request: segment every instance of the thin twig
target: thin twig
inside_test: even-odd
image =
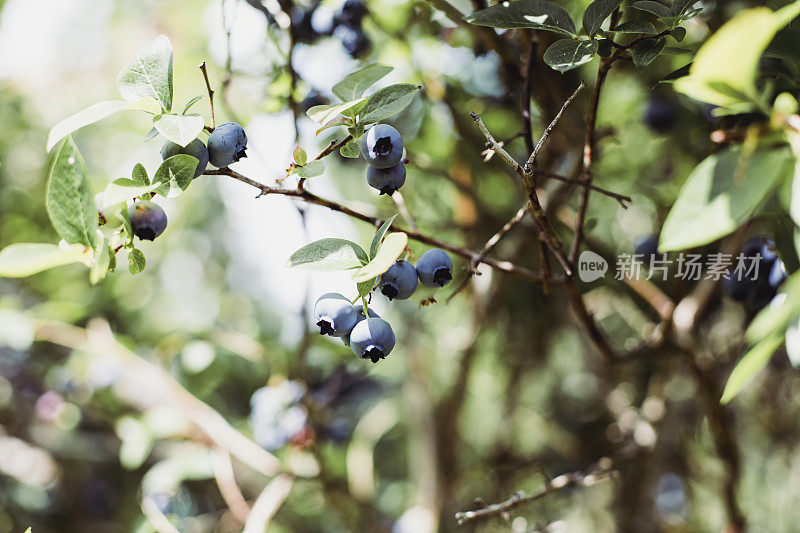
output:
[[[617,475],[610,458],[603,458],[595,465],[586,471],[580,471],[563,474],[545,482],[544,488],[538,492],[531,494],[527,494],[522,491],[518,491],[505,501],[489,505],[485,505],[481,508],[474,510],[458,512],[454,515],[458,524],[462,525],[469,521],[507,513],[518,506],[538,500],[556,491],[568,488],[583,487],[589,487],[600,481],[612,478]]]
[[[630,196],[621,194],[590,184],[587,185],[592,190],[616,200],[623,208],[627,209],[628,205],[633,202]],[[536,177],[542,177],[566,183],[572,183],[586,185],[583,181],[552,173],[542,172],[535,170],[533,175]]]
[[[216,126],[215,119],[214,95],[214,91],[212,88],[207,71],[206,63],[205,61],[200,64],[199,68],[203,75],[209,98],[210,112],[212,125],[210,129],[206,128],[210,132],[214,130]]]
[[[270,187],[262,184],[229,168],[214,170],[206,170],[205,175],[218,175],[227,176],[254,187],[260,191],[258,196],[273,195],[281,195],[296,198],[307,203],[321,206],[369,223],[377,228],[384,222],[376,217],[359,212],[341,204],[318,196],[305,189],[293,189]],[[410,231],[392,224],[392,228],[406,233],[410,239],[446,250],[469,260],[478,259],[479,252],[448,243],[437,238],[414,231]],[[484,256],[479,262],[487,265],[496,270],[516,275],[532,281],[540,282],[542,278],[540,273],[517,265],[508,261],[498,260]],[[552,283],[563,283],[564,277],[551,279]]]
[[[467,271],[467,275],[458,288],[448,297],[447,302],[448,302],[466,287],[471,279],[477,273],[477,266],[495,246],[499,243],[501,239],[523,219],[527,209],[527,202],[526,205],[520,208],[514,216],[499,230],[488,240],[480,251],[478,257],[470,262]]]
[[[418,228],[412,218],[409,212],[405,203],[404,198],[399,191],[394,191],[394,193],[390,196],[395,203],[402,218],[406,221],[413,231],[417,232]]]
[[[571,95],[567,99],[562,106],[559,111],[547,127],[523,167],[523,172],[527,175],[531,176],[534,171],[535,160],[537,156],[562,116],[566,109],[577,96],[586,86],[586,81],[581,81],[579,85]]]

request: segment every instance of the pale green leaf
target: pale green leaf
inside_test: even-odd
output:
[[[312,119],[324,126],[333,120],[338,119],[341,114],[359,104],[367,100],[365,96],[357,99],[342,103],[314,106],[307,111],[307,115]]]
[[[98,214],[94,204],[94,196],[85,162],[72,139],[69,135],[58,152],[51,168],[47,186],[46,199],[46,207],[52,223],[60,237],[71,244],[83,244],[94,249],[96,236],[95,232],[98,226]]]
[[[408,238],[406,234],[401,232],[396,232],[386,236],[374,257],[370,262],[358,270],[353,276],[353,280],[357,283],[365,282],[382,274],[392,266],[403,252],[407,246]]]
[[[167,37],[163,35],[152,42],[147,48],[140,52],[134,60],[121,71],[117,79],[117,87],[123,98],[129,102],[137,102],[143,98],[154,98],[165,113],[171,112],[173,95],[173,56],[171,43]]]
[[[752,215],[766,197],[783,181],[791,175],[794,160],[791,151],[786,147],[769,150],[757,150],[740,164],[740,149],[736,148],[710,156],[695,167],[683,186],[665,221],[661,232],[659,250],[664,252],[684,249],[706,244],[733,232]]]
[[[323,174],[325,169],[325,162],[322,160],[314,160],[309,162],[304,166],[295,168],[295,173],[302,178],[310,178],[318,176]]]
[[[81,245],[73,245],[62,247],[54,244],[38,243],[21,243],[10,245],[0,251],[0,277],[16,278],[29,276],[45,270],[64,265],[79,262],[86,263],[91,256],[91,250]]]
[[[190,115],[163,115],[154,122],[154,127],[165,137],[169,140],[184,147],[197,138],[204,128],[204,120],[202,116],[192,114]]]
[[[95,259],[90,269],[90,273],[89,277],[91,285],[96,285],[105,278],[108,273],[112,255],[108,242],[104,240],[99,249],[95,253]]]
[[[109,116],[119,111],[129,108],[129,103],[125,101],[116,100],[102,102],[91,106],[63,120],[57,124],[50,130],[47,141],[46,149],[49,153],[53,147],[61,140],[73,132],[83,127],[91,124]]]
[[[376,232],[374,236],[370,247],[370,251],[369,255],[370,259],[374,258],[378,250],[383,239],[394,221],[398,215],[395,215],[390,218],[386,220]]]
[[[776,334],[763,340],[746,353],[736,365],[730,375],[724,389],[720,403],[726,404],[768,364],[770,356],[784,343],[784,338],[782,334]]]
[[[146,265],[146,259],[144,253],[140,250],[134,247],[128,254],[128,268],[130,273],[134,275],[140,273],[145,269]]]
[[[346,270],[360,267],[368,262],[367,254],[359,245],[347,239],[327,238],[312,242],[293,253],[288,260],[288,267],[298,267],[320,271],[329,271]]]

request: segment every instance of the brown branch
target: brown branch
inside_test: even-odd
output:
[[[532,136],[531,113],[531,107],[532,75],[537,56],[538,40],[538,33],[534,28],[531,33],[526,66],[523,76],[523,92],[522,107],[523,133],[526,145],[527,152],[530,153],[534,150],[534,146]]]
[[[506,234],[522,220],[527,210],[527,204],[519,209],[515,215],[499,230],[488,240],[480,251],[478,257],[470,262],[467,272],[467,275],[458,288],[447,298],[447,303],[460,292],[464,289],[474,275],[479,273],[477,271],[477,266],[500,241]]]
[[[227,176],[249,185],[259,190],[259,197],[272,194],[296,198],[307,203],[321,206],[336,211],[379,227],[384,222],[376,217],[359,212],[341,204],[318,196],[302,188],[292,189],[267,186],[228,168],[214,170],[207,170],[204,174]],[[448,243],[431,236],[401,228],[393,224],[392,229],[405,232],[410,239],[446,250],[459,256],[485,264],[496,270],[516,275],[532,281],[540,282],[542,278],[540,273],[517,265],[513,263],[486,257],[479,259],[479,252]],[[563,282],[564,278],[556,278],[550,281],[558,283]]]
[[[617,201],[623,208],[627,209],[628,204],[632,203],[632,197],[618,193],[590,184],[587,187],[599,193],[609,197]],[[566,183],[571,183],[584,184],[582,181],[553,173],[541,172],[537,170],[534,170],[534,177],[542,177]]]
[[[485,505],[479,509],[459,512],[454,515],[458,524],[462,525],[469,521],[504,514],[521,505],[541,499],[553,492],[569,488],[584,487],[589,487],[600,481],[616,477],[617,473],[613,468],[613,464],[610,458],[604,458],[585,471],[579,471],[563,474],[545,482],[544,488],[533,494],[518,491],[505,501],[489,505]]]
[[[542,136],[537,143],[523,167],[523,172],[527,175],[532,177],[534,170],[535,159],[549,137],[555,127],[558,123],[566,109],[577,96],[586,86],[586,82],[582,81],[571,95],[567,99],[545,130]]]
[[[212,89],[207,71],[206,62],[204,61],[198,66],[203,75],[209,98],[210,112],[212,125],[210,129],[206,128],[209,132],[214,130],[216,126],[215,121],[214,94],[214,90]]]

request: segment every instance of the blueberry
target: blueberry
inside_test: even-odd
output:
[[[367,170],[367,182],[371,187],[380,191],[380,194],[386,194],[390,196],[396,191],[400,189],[406,180],[406,169],[402,162],[394,166],[387,168],[377,168],[370,165]]]
[[[341,42],[346,51],[354,58],[359,58],[367,54],[371,47],[371,41],[360,27],[356,28],[345,25],[341,25],[334,30],[334,34]]]
[[[336,337],[342,337],[348,334],[358,322],[358,318],[356,310],[352,303],[343,295],[336,293],[326,293],[319,298],[316,303],[314,308],[315,320],[316,324],[320,329],[320,334]]]
[[[367,9],[364,3],[360,0],[346,0],[336,15],[334,20],[337,25],[344,25],[352,27],[359,27],[364,17],[367,13]]]
[[[784,264],[777,256],[774,243],[768,239],[757,237],[748,240],[744,245],[740,253],[745,257],[741,271],[733,270],[723,284],[724,291],[733,299],[744,303],[746,308],[751,314],[755,314],[767,305],[776,295],[779,287],[787,276]],[[754,259],[758,260],[757,269],[751,264]],[[738,254],[734,261],[734,265],[738,267]]]
[[[194,178],[198,177],[205,171],[209,161],[209,153],[205,144],[199,139],[195,139],[184,148],[179,145],[168,140],[163,146],[161,150],[162,159],[165,160],[176,155],[183,154],[189,155],[198,159],[198,164],[195,171]]]
[[[359,304],[355,306],[358,318],[358,323],[366,319],[363,313],[363,305]],[[349,333],[342,337],[341,338],[342,342],[347,346],[350,346],[350,333]],[[368,312],[369,318],[381,318],[372,308],[368,308]]]
[[[670,101],[659,98],[652,98],[649,102],[645,111],[644,118],[645,124],[654,131],[658,133],[664,133],[671,129],[676,121],[677,110],[675,105]]]
[[[320,36],[314,29],[312,25],[312,19],[316,6],[314,6],[309,9],[306,9],[296,6],[291,9],[292,33],[295,42],[300,43],[312,43],[317,40]]]
[[[659,257],[658,250],[659,235],[648,234],[638,237],[635,242],[634,254],[637,256],[637,259],[641,260],[644,265],[651,266],[654,260]]]
[[[369,318],[358,323],[353,329],[350,336],[351,348],[355,354],[364,359],[369,359],[374,363],[388,356],[395,344],[395,336],[389,323],[380,318]]]
[[[421,256],[417,264],[416,268],[419,279],[422,284],[429,287],[442,287],[448,283],[452,278],[452,262],[448,255],[441,249],[435,248],[427,251]]]
[[[360,143],[361,153],[370,165],[379,169],[387,169],[396,165],[401,162],[403,151],[403,141],[398,131],[391,126],[384,124],[377,124],[363,135]]]
[[[787,272],[784,264],[782,260],[777,259],[773,264],[769,271],[768,278],[768,282],[769,286],[773,288],[778,289],[787,278]]]
[[[277,385],[261,387],[253,394],[250,401],[251,405],[251,411],[249,421],[253,429],[254,439],[260,446],[270,451],[274,451],[280,448],[300,434],[305,428],[307,416],[305,409],[298,405],[305,392],[305,388],[301,383],[293,381],[285,381]]]
[[[243,128],[238,123],[226,123],[216,127],[209,137],[208,144],[208,149],[210,162],[215,166],[219,168],[224,168],[246,156],[247,138]]]
[[[418,284],[417,271],[410,262],[402,260],[398,260],[385,272],[381,276],[378,286],[382,294],[386,296],[389,300],[398,299],[400,300],[409,298],[413,294],[416,289]]]
[[[329,100],[316,91],[312,89],[307,95],[304,100],[300,103],[300,108],[304,113],[313,107],[328,104]]]
[[[163,209],[156,203],[149,201],[138,201],[129,206],[128,213],[134,235],[140,239],[153,241],[157,237],[162,234],[167,225],[167,216]]]

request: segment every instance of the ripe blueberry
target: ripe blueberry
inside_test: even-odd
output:
[[[417,264],[416,268],[419,279],[422,284],[429,287],[442,287],[448,283],[452,278],[452,262],[448,255],[441,249],[435,248],[427,251],[421,256]]]
[[[367,12],[367,8],[361,0],[346,0],[335,17],[335,23],[345,25],[352,27],[359,27],[362,21]]]
[[[358,323],[366,319],[363,313],[363,305],[359,304],[355,306],[358,318]],[[350,333],[349,333],[342,337],[341,338],[342,342],[347,346],[350,346]],[[372,308],[368,308],[368,312],[369,318],[381,318]]]
[[[307,95],[305,99],[301,102],[300,107],[304,113],[313,107],[328,104],[329,100],[315,90],[312,89]]]
[[[755,314],[763,308],[776,296],[778,289],[785,279],[787,274],[783,263],[777,256],[773,242],[767,239],[757,237],[747,241],[740,252],[745,258],[740,270],[733,270],[723,284],[723,289],[732,299],[743,302],[746,308],[751,314]],[[757,266],[751,263],[757,259]],[[738,267],[738,258],[735,263]]]
[[[643,235],[636,239],[635,244],[634,253],[642,262],[645,266],[652,266],[653,260],[659,257],[658,250],[658,243],[659,239],[658,235],[649,234],[651,235]]]
[[[371,47],[371,42],[361,27],[352,27],[348,25],[339,25],[334,31],[334,35],[338,37],[346,51],[354,58],[359,58],[367,54]]]
[[[182,147],[176,143],[168,141],[164,144],[161,150],[162,159],[165,160],[176,155],[181,154],[189,155],[198,159],[198,164],[195,171],[194,178],[199,177],[205,170],[209,161],[209,153],[205,144],[199,139],[195,139],[185,147]]]
[[[675,124],[676,118],[676,106],[670,101],[658,98],[652,98],[649,102],[645,111],[644,118],[645,124],[654,131],[658,133],[665,133]]]
[[[164,231],[167,225],[167,216],[163,209],[156,203],[149,201],[138,201],[129,206],[128,213],[134,235],[140,239],[153,241],[157,237]]]
[[[251,398],[251,410],[249,421],[253,429],[255,441],[262,447],[270,451],[275,451],[302,433],[306,425],[307,415],[304,409],[298,404],[305,392],[304,386],[298,382],[292,381],[285,381],[277,385],[262,387],[255,392]]]
[[[353,329],[350,336],[350,346],[354,353],[360,357],[365,359],[369,359],[374,363],[388,356],[395,344],[395,336],[389,323],[380,318],[369,318],[358,323]]]
[[[386,169],[394,166],[401,162],[403,151],[403,141],[398,131],[391,126],[384,124],[377,124],[362,136],[360,144],[361,152],[364,157],[370,165],[379,169]]]
[[[356,324],[358,320],[356,309],[350,301],[342,295],[337,293],[326,293],[319,298],[316,303],[314,308],[315,320],[316,325],[320,327],[320,334],[336,337],[342,337],[348,334]]]
[[[386,194],[390,196],[396,191],[400,189],[406,180],[406,169],[402,162],[394,166],[384,169],[374,167],[370,165],[367,170],[367,182],[371,187],[380,191],[380,194]]]
[[[226,123],[216,127],[209,137],[208,144],[208,149],[210,162],[215,166],[219,168],[224,168],[246,156],[247,137],[242,127],[236,123]]]
[[[413,294],[417,287],[418,282],[416,269],[411,263],[403,260],[399,260],[381,275],[378,286],[380,290],[390,301],[394,299],[407,299]]]

